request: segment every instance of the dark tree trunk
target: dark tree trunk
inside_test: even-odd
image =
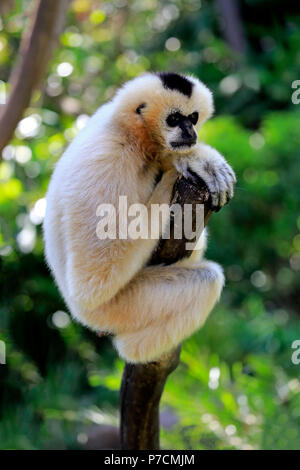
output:
[[[120,435],[122,449],[137,450],[159,450],[159,403],[168,375],[177,368],[180,358],[180,346],[176,349],[166,354],[157,361],[146,364],[126,364],[124,368],[120,397],[121,405],[121,418]],[[181,205],[189,203],[193,205],[193,222],[195,222],[196,214],[195,210],[196,204],[204,204],[204,226],[211,215],[210,206],[210,196],[208,190],[203,181],[191,174],[191,179],[187,180],[183,176],[179,176],[174,186],[171,204],[177,203]],[[172,239],[174,232],[174,225],[171,229],[171,239],[167,240],[161,239],[151,259],[149,264],[170,264],[190,254],[186,250],[186,239]]]
[[[13,136],[16,126],[22,117],[25,110],[29,105],[33,91],[38,85],[45,71],[63,26],[64,19],[69,0],[37,0],[34,14],[31,20],[31,26],[23,34],[17,61],[10,78],[11,92],[5,105],[1,107],[0,114],[0,153]]]
[[[168,375],[176,368],[179,363],[180,355],[180,347],[161,358],[159,361],[146,364],[126,364],[124,368],[121,391],[121,448],[132,450],[150,450],[159,449],[159,406],[160,400]]]
[[[216,0],[217,9],[219,12],[219,23],[225,39],[233,51],[237,52],[241,56],[246,53],[247,49],[247,41],[245,32],[242,20],[240,15],[238,2],[235,0]]]

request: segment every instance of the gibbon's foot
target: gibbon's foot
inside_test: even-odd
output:
[[[212,203],[211,209],[217,212],[230,201],[234,193],[234,187],[236,182],[236,178],[233,170],[223,157],[214,149],[205,145],[201,145],[199,156],[194,154],[190,157],[185,157],[181,159],[176,163],[176,167],[185,177],[189,178],[189,173],[193,180],[193,173],[200,177],[206,184],[211,195]]]

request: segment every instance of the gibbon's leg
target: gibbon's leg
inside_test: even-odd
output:
[[[204,260],[193,262],[185,259],[171,265],[148,267],[144,269],[123,289],[112,300],[89,315],[89,321],[93,317],[95,323],[99,322],[99,326],[102,330],[104,322],[116,335],[114,343],[120,355],[129,362],[148,362],[157,358],[162,354],[174,347],[204,324],[205,320],[220,296],[224,281],[222,269],[219,265],[210,261]]]

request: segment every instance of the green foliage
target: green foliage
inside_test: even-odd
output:
[[[170,70],[196,73],[215,93],[217,116],[203,127],[199,136],[224,154],[237,173],[238,182],[234,201],[211,219],[208,256],[224,265],[227,282],[221,301],[203,328],[183,345],[182,364],[169,378],[163,398],[163,408],[175,418],[176,424],[162,431],[162,443],[165,448],[218,449],[230,448],[299,449],[300,435],[300,395],[299,366],[291,362],[293,340],[300,339],[299,303],[300,249],[299,183],[300,167],[299,106],[291,104],[291,81],[298,79],[300,34],[299,19],[292,2],[273,1],[271,15],[269,2],[247,0],[241,4],[243,24],[249,44],[248,51],[242,59],[235,56],[221,36],[213,2],[182,0],[167,2],[155,0],[100,2],[73,0],[57,52],[49,65],[42,92],[36,93],[9,146],[5,148],[0,166],[0,339],[6,342],[7,365],[0,365],[0,449],[79,448],[93,424],[117,423],[118,391],[123,367],[107,339],[100,339],[72,321],[44,263],[41,224],[45,208],[45,194],[53,166],[65,148],[83,126],[89,114],[110,97],[121,83],[147,70]],[[0,21],[0,95],[4,92],[26,19],[23,13],[29,7],[27,0],[18,0],[9,14]]]

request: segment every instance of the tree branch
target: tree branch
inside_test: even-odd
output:
[[[62,28],[65,13],[69,0],[38,0],[35,12],[29,29],[23,35],[18,55],[18,61],[12,72],[10,79],[11,88],[11,92],[7,102],[0,110],[0,153],[12,138],[15,128],[22,117],[25,109],[29,106],[33,90],[39,83],[46,69],[49,60],[52,54],[54,47]]]
[[[121,407],[120,406],[121,422],[120,430],[121,450],[159,450],[159,404],[168,375],[178,366],[180,358],[180,347],[162,356],[159,361],[144,364],[125,364],[120,395]],[[188,180],[179,175],[174,186],[171,204],[177,203],[181,205],[189,203],[193,205],[193,223],[195,227],[196,209],[196,204],[204,204],[204,226],[211,215],[210,206],[210,195],[206,186],[200,178],[193,176],[193,180]],[[162,263],[169,264],[188,255],[185,247],[187,239],[172,239],[175,226],[171,227],[171,240],[160,240],[157,250],[153,254],[149,264],[158,264]]]
[[[15,0],[2,0],[0,4],[0,14],[4,16],[5,15],[9,13],[9,11],[13,9],[15,4]]]
[[[218,17],[223,34],[225,39],[228,43],[232,50],[236,52],[241,55],[246,53],[248,45],[242,20],[240,15],[238,2],[235,0],[216,0],[217,8],[219,11],[219,17]]]

